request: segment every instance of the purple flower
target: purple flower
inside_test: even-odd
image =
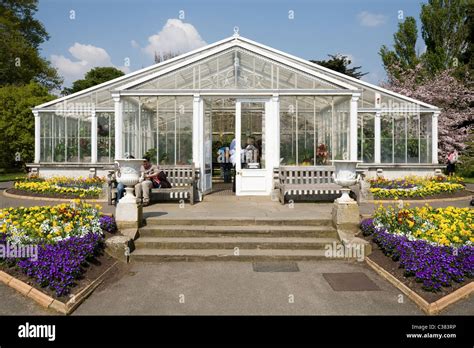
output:
[[[114,233],[117,231],[117,227],[115,219],[112,215],[112,217],[110,216],[104,215],[100,217],[100,225],[102,229],[102,230],[106,231],[110,233]]]
[[[367,219],[362,222],[361,227],[362,231],[373,231],[365,235],[372,235],[373,241],[377,244],[387,257],[391,257],[395,261],[399,261],[400,267],[404,269],[404,275],[407,277],[415,276],[416,281],[421,282],[425,290],[432,291],[439,291],[443,286],[447,287],[452,285],[453,282],[462,282],[467,278],[472,278],[474,275],[474,246],[463,246],[459,248],[433,245],[424,240],[409,240],[405,235],[397,235],[390,233],[385,228],[374,228],[372,219]]]
[[[83,237],[72,237],[54,244],[41,245],[38,249],[38,256],[36,260],[28,259],[19,260],[16,265],[26,274],[37,282],[41,287],[48,287],[55,291],[58,296],[66,295],[74,284],[75,280],[83,273],[83,267],[87,262],[88,259],[96,255],[103,246],[103,237],[97,234],[90,233]]]

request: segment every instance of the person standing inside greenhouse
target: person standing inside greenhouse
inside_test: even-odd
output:
[[[450,152],[447,157],[447,169],[446,167],[447,175],[450,176],[451,176],[455,174],[455,165],[458,159],[458,154],[456,150],[454,150]]]

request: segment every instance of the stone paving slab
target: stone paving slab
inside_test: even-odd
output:
[[[381,278],[364,263],[343,261],[298,261],[299,272],[253,272],[252,262],[200,262],[192,263],[180,262],[124,264],[113,278],[104,282],[72,315],[81,315],[212,315],[369,315],[423,315],[422,311],[405,296],[403,304],[398,302],[400,291]],[[0,315],[43,315],[54,314],[0,283],[0,298],[9,300],[0,301]],[[328,272],[362,272],[379,287],[381,291],[334,291],[322,275]],[[440,314],[446,315],[474,315],[474,297],[456,303]]]

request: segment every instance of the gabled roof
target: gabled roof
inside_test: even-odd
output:
[[[55,100],[36,106],[35,109],[41,109],[74,98],[85,96],[89,93],[98,92],[103,90],[107,90],[112,93],[130,89],[140,84],[188,65],[233,47],[239,47],[291,67],[314,77],[328,82],[337,86],[342,89],[352,90],[355,92],[361,89],[365,88],[413,103],[415,103],[430,109],[439,110],[437,107],[360,80],[332,70],[311,62],[240,36],[235,35],[225,39],[178,56],[160,63],[133,72],[120,77]]]
[[[328,75],[314,70],[298,63],[293,62],[278,51],[271,52],[267,50],[262,50],[250,41],[238,36],[229,37],[227,42],[222,42],[220,45],[216,46],[211,49],[207,46],[202,49],[206,50],[200,54],[179,62],[177,62],[155,72],[142,77],[124,85],[122,85],[114,90],[119,91],[131,89],[136,86],[176,70],[193,63],[220,53],[232,48],[237,47],[247,50],[254,53],[305,73],[312,76],[330,83],[342,89],[345,89],[357,91],[357,87]]]

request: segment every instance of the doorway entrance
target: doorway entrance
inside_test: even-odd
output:
[[[230,160],[230,146],[235,137],[235,109],[236,99],[227,97],[204,97],[204,126],[205,140],[209,145],[205,147],[205,171],[208,194],[223,195],[234,195],[233,188],[233,182],[234,172],[232,164]]]
[[[270,119],[270,100],[266,99],[222,97],[204,97],[204,182],[206,186],[205,192],[209,194],[226,195],[270,195],[272,166],[267,162],[268,154],[273,150],[267,146],[274,134],[269,134],[267,125]]]

